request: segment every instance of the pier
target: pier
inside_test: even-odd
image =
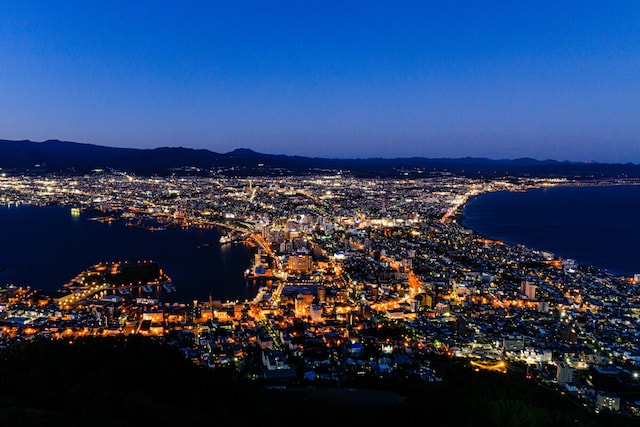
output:
[[[98,294],[112,292],[117,292],[129,294],[135,289],[148,293],[149,289],[155,290],[158,295],[162,286],[168,293],[175,290],[171,280],[154,261],[145,261],[130,264],[119,262],[97,264],[84,271],[63,286],[62,290],[71,292],[57,299],[57,303],[62,306],[73,306]]]

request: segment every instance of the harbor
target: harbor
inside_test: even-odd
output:
[[[0,267],[6,267],[0,274],[1,283],[54,292],[80,272],[95,264],[121,261],[152,260],[158,263],[171,278],[176,290],[161,288],[161,300],[165,302],[204,300],[211,294],[215,299],[228,300],[252,299],[257,291],[253,286],[246,286],[244,272],[250,265],[253,249],[246,244],[234,243],[221,245],[219,241],[224,231],[219,227],[204,228],[192,227],[185,229],[158,222],[148,224],[168,228],[157,232],[138,227],[126,226],[126,219],[109,223],[92,220],[95,210],[81,210],[80,217],[73,217],[69,207],[55,206],[42,207],[22,203],[18,206],[0,208],[0,229],[4,237],[0,247]],[[33,259],[38,260],[36,269]],[[38,243],[45,240],[47,245]]]
[[[152,261],[141,261],[134,263],[123,262],[101,263],[92,266],[79,274],[61,288],[63,295],[56,299],[56,303],[62,306],[73,306],[95,297],[102,298],[112,295],[129,296],[142,296],[143,293],[148,294],[154,293],[156,298],[160,298],[163,292],[174,292],[176,289],[171,279],[158,264]]]

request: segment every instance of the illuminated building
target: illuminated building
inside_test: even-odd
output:
[[[298,294],[295,300],[295,306],[294,308],[296,317],[301,318],[299,317],[304,317],[309,316],[314,296],[310,294]]]
[[[309,314],[311,318],[311,321],[316,322],[322,321],[322,308],[320,305],[312,304],[311,305],[309,310]]]
[[[596,410],[606,410],[616,412],[620,412],[620,399],[616,394],[602,392],[598,392],[596,399]]]
[[[311,271],[312,267],[312,260],[311,256],[307,255],[297,255],[289,257],[288,263],[288,267],[290,271],[294,272],[303,273]]]
[[[521,293],[529,300],[535,300],[536,298],[536,292],[537,286],[534,284],[528,282],[524,282],[521,286]]]

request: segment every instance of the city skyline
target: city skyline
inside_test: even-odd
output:
[[[242,5],[195,3],[188,8],[163,0],[152,7],[121,2],[88,6],[74,2],[9,4],[0,13],[0,35],[3,103],[0,107],[0,138],[19,140],[57,139],[118,147],[146,148],[180,146],[224,153],[242,147],[264,153],[336,158],[455,157],[521,158],[628,163],[640,163],[638,111],[639,5],[605,5],[574,2],[474,5],[467,2],[412,4],[324,3],[316,5],[246,3]]]
[[[2,212],[2,278],[27,267],[47,277],[43,288],[16,283],[0,286],[0,348],[27,356],[34,345],[62,346],[65,360],[80,348],[142,338],[171,347],[200,368],[199,376],[215,373],[254,390],[313,388],[368,399],[368,390],[388,390],[379,401],[390,405],[389,419],[402,425],[406,415],[424,422],[424,407],[449,386],[453,394],[443,395],[429,417],[433,425],[477,425],[474,411],[443,410],[444,405],[460,406],[460,390],[471,390],[466,406],[488,407],[487,425],[498,425],[524,412],[538,419],[557,419],[556,425],[638,425],[640,406],[635,397],[640,383],[638,263],[630,258],[627,271],[616,273],[585,262],[587,254],[573,256],[552,242],[574,240],[578,247],[599,247],[615,254],[607,260],[598,254],[593,262],[615,262],[639,238],[632,236],[635,206],[629,204],[639,188],[628,180],[609,180],[509,177],[478,180],[441,172],[417,179],[357,178],[339,172],[303,176],[239,177],[213,173],[203,176],[147,176],[97,170],[90,174],[0,173]],[[83,390],[73,406],[59,405],[46,416],[73,416],[78,412],[92,419],[105,411],[83,401],[106,383],[94,380],[119,369],[104,370],[105,352],[87,359],[101,367],[99,376],[85,368],[92,385],[79,388],[73,375],[64,375],[42,387],[42,373],[33,378],[40,390]],[[546,204],[548,211],[530,212],[529,226],[523,214],[506,213],[506,219],[488,223],[512,224],[512,237],[467,222],[467,205],[494,196],[504,197],[502,206],[489,202],[489,212],[511,206],[521,213]],[[614,218],[620,229],[602,234],[617,236],[617,243],[600,243],[587,218],[599,222],[611,210],[627,212]],[[53,273],[66,268],[53,254],[76,259],[95,248],[100,255],[79,270],[66,270],[61,288]],[[492,405],[500,397],[473,391],[480,380],[508,394],[510,403],[498,411]],[[173,239],[143,243],[136,255],[124,247],[146,239],[141,236]],[[535,235],[546,235],[546,243],[536,244],[522,234],[532,224]],[[197,264],[206,267],[198,282],[183,275]],[[564,227],[576,226],[568,239],[556,227],[564,212]],[[228,288],[227,300],[220,297],[234,275],[242,280]],[[122,349],[121,353],[141,361],[139,352]],[[29,387],[30,408],[41,408]],[[361,412],[348,405],[344,410],[361,419]],[[330,418],[336,415],[325,407],[317,412]],[[131,394],[108,392],[128,402]],[[122,380],[110,388],[127,391]],[[26,274],[18,274],[14,280],[29,282]],[[177,263],[180,257],[190,259],[191,266]],[[160,248],[152,257],[146,246]],[[50,358],[37,365],[46,369]],[[545,391],[550,399],[534,396]],[[182,418],[183,411],[167,411]],[[15,387],[4,390],[15,397]],[[54,240],[65,245],[55,250]],[[36,221],[43,229],[26,224]]]

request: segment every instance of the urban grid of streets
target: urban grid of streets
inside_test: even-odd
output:
[[[474,180],[447,174],[401,179],[360,179],[337,172],[321,176],[270,178],[187,177],[141,177],[123,173],[97,171],[87,176],[0,176],[0,201],[5,204],[63,205],[107,221],[154,222],[153,231],[173,227],[220,227],[256,246],[255,260],[246,277],[262,286],[253,301],[211,301],[175,304],[110,291],[105,284],[63,289],[63,296],[23,287],[5,286],[0,294],[1,346],[38,337],[73,340],[77,336],[137,333],[153,336],[180,347],[187,357],[210,368],[231,367],[249,378],[293,379],[320,383],[362,378],[442,380],[429,364],[429,355],[436,354],[468,359],[472,367],[503,372],[525,366],[526,377],[575,397],[594,411],[607,410],[637,415],[640,402],[599,387],[593,376],[615,376],[623,382],[637,385],[640,360],[640,292],[634,278],[615,276],[549,253],[487,239],[458,224],[461,208],[472,196],[492,191],[519,191],[542,186],[585,185],[567,180],[510,178]]]

